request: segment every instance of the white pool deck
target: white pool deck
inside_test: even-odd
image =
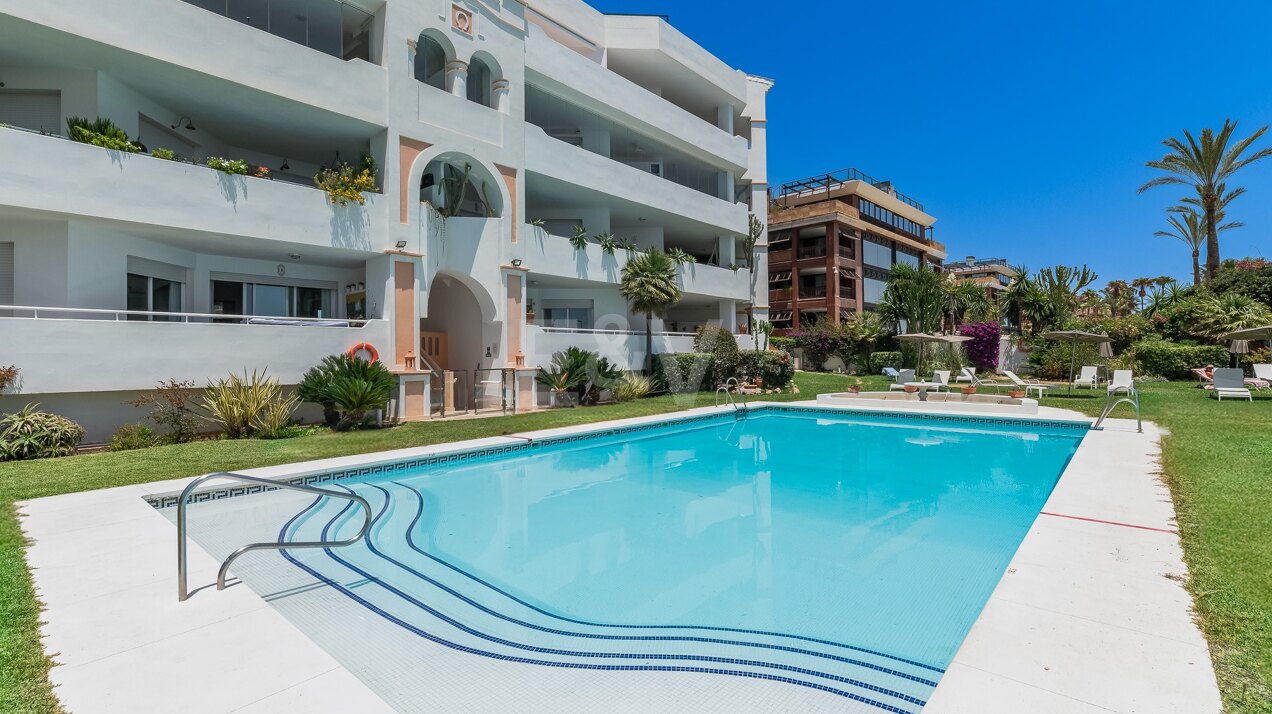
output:
[[[1207,645],[1194,622],[1171,499],[1159,476],[1159,430],[1148,422],[1140,435],[1131,420],[1108,420],[1105,430],[1088,434],[924,710],[925,714],[976,713],[1081,714],[1087,712],[1211,714],[1222,710]],[[172,712],[367,713],[393,709],[248,587],[213,588],[217,563],[195,543],[190,544],[190,582],[195,594],[183,604],[176,601],[174,525],[143,498],[180,491],[189,478],[39,499],[19,504],[22,527],[32,542],[26,554],[44,610],[43,644],[56,664],[49,675],[65,708],[74,714]],[[438,647],[423,664],[438,680],[429,708],[436,711],[881,711],[802,687],[706,674],[556,670],[491,660]],[[519,440],[504,437],[243,472],[273,478]],[[1079,414],[1043,407],[1034,418],[1075,419]],[[535,433],[540,436],[587,432],[598,424]],[[666,420],[665,415],[605,424],[629,424]]]

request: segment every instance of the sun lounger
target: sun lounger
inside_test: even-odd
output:
[[[960,370],[960,374],[956,377],[955,382],[960,383],[966,382],[976,386],[978,383],[976,376],[976,367],[965,367]]]
[[[1245,384],[1244,374],[1242,370],[1233,368],[1214,369],[1213,380],[1213,392],[1220,401],[1225,397],[1238,399],[1242,398],[1252,401],[1252,394]]]
[[[890,385],[890,391],[904,391],[906,383],[916,381],[915,370],[911,369],[904,369],[899,371],[895,382]]]
[[[1024,389],[1026,396],[1035,391],[1040,399],[1050,387],[1036,380],[1030,381],[1026,381],[1021,378],[1012,371],[1004,369],[1004,373],[1014,386]]]
[[[950,378],[952,374],[950,370],[936,370],[934,372],[932,382],[937,385],[934,391],[941,391],[942,389],[949,392],[950,386]]]
[[[1087,365],[1082,367],[1080,372],[1073,382],[1073,387],[1088,387],[1092,389],[1096,388],[1098,381],[1098,366]]]

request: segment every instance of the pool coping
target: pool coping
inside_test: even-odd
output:
[[[1135,434],[1131,421],[1109,420],[1105,430],[1089,432],[924,710],[928,713],[977,712],[1219,712],[1219,696],[1206,644],[1191,617],[1191,601],[1179,580],[1186,576],[1168,494],[1155,473],[1161,431],[1146,422],[1144,434]],[[178,682],[163,684],[163,674],[174,667],[164,646],[184,643],[181,672],[214,671],[221,683],[220,699],[202,702],[201,711],[227,712],[255,706],[264,711],[389,711],[382,700],[250,590],[241,587],[194,597],[178,609],[173,585],[172,524],[153,506],[184,488],[193,477],[52,497],[19,503],[23,531],[32,542],[25,554],[44,608],[44,646],[59,661],[49,675],[68,711],[168,711],[137,702],[173,702],[184,690]],[[545,441],[718,416],[733,409],[725,405],[474,440],[246,470],[238,473],[287,480],[458,454],[523,447],[530,440]],[[1045,407],[1039,415],[938,412],[904,416],[996,422],[1091,423],[1085,416]],[[870,413],[895,418],[897,412],[807,403],[753,402],[751,409],[788,408],[810,411]],[[196,545],[191,550],[191,582],[209,583],[218,564]],[[112,645],[102,634],[120,626],[129,631]],[[156,695],[155,686],[171,688],[170,697]],[[118,610],[97,605],[118,600]]]

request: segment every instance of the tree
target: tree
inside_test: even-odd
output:
[[[1222,216],[1227,181],[1241,169],[1272,154],[1272,148],[1267,148],[1245,155],[1250,148],[1269,128],[1265,125],[1247,138],[1232,143],[1232,135],[1238,124],[1226,118],[1218,134],[1208,128],[1202,130],[1199,140],[1185,129],[1183,140],[1171,136],[1162,143],[1170,150],[1161,159],[1147,162],[1147,166],[1168,174],[1146,182],[1139,189],[1140,194],[1156,186],[1173,185],[1192,186],[1197,194],[1196,201],[1203,210],[1206,233],[1206,279],[1208,283],[1220,268],[1219,228]],[[1228,200],[1240,195],[1244,189],[1235,189]]]
[[[840,322],[839,329],[843,340],[843,344],[848,347],[852,354],[847,356],[859,356],[863,358],[866,373],[873,373],[872,358],[875,345],[890,333],[883,320],[877,312],[855,312]],[[850,360],[844,360],[847,365]]]
[[[1045,298],[1034,305],[1039,318],[1047,327],[1059,324],[1073,315],[1079,306],[1079,295],[1098,279],[1098,275],[1085,266],[1073,267],[1059,265],[1042,269],[1031,279]]]
[[[1186,198],[1183,205],[1168,209],[1168,222],[1171,226],[1171,230],[1154,232],[1154,236],[1174,238],[1186,244],[1191,250],[1194,285],[1201,285],[1200,251],[1207,239],[1204,217],[1195,207],[1196,199]],[[1228,230],[1245,226],[1242,222],[1233,222],[1223,223],[1227,212],[1221,208],[1216,219],[1221,222],[1216,231],[1220,233]],[[1226,207],[1231,200],[1240,194],[1236,192],[1227,192],[1221,201],[1221,207]]]
[[[949,330],[955,330],[969,315],[974,318],[983,318],[988,312],[991,306],[989,299],[983,286],[974,282],[959,280],[952,273],[947,275],[942,285],[946,314],[949,319],[945,327]]]
[[[905,323],[904,331],[912,333],[935,331],[939,329],[947,304],[943,277],[926,265],[916,267],[899,262],[893,269],[878,307],[881,317],[887,321],[899,324]]]
[[[677,264],[665,253],[656,249],[652,249],[629,260],[623,268],[619,292],[629,303],[632,310],[646,316],[646,342],[645,373],[652,374],[653,368],[652,322],[654,316],[663,316],[668,308],[681,300],[681,291],[676,281]]]
[[[1224,261],[1211,286],[1211,290],[1216,294],[1240,293],[1272,307],[1272,263],[1263,259],[1248,258],[1240,261],[1230,260]]]
[[[1102,291],[1105,304],[1107,305],[1110,315],[1115,318],[1131,314],[1134,310],[1134,301],[1131,295],[1132,288],[1125,280],[1115,280],[1109,282]]]

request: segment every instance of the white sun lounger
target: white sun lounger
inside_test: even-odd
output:
[[[895,382],[890,385],[890,391],[904,391],[906,383],[916,381],[915,370],[911,369],[903,369],[899,371]]]
[[[1024,389],[1026,396],[1035,391],[1040,399],[1050,387],[1037,381],[1026,381],[1021,378],[1012,371],[1008,370],[1002,371],[1011,381],[1014,386]]]
[[[1221,402],[1224,397],[1241,399],[1242,398],[1253,401],[1251,391],[1246,387],[1243,370],[1234,368],[1214,369],[1213,378],[1213,392]]]
[[[1085,386],[1093,389],[1096,388],[1098,379],[1098,366],[1087,365],[1082,367],[1080,372],[1073,382],[1073,387],[1080,387]]]
[[[978,383],[976,376],[976,367],[965,367],[961,369],[960,374],[956,377],[955,382],[960,383],[966,382],[976,386]]]
[[[1264,382],[1272,383],[1272,364],[1255,364],[1253,367],[1255,378]]]

